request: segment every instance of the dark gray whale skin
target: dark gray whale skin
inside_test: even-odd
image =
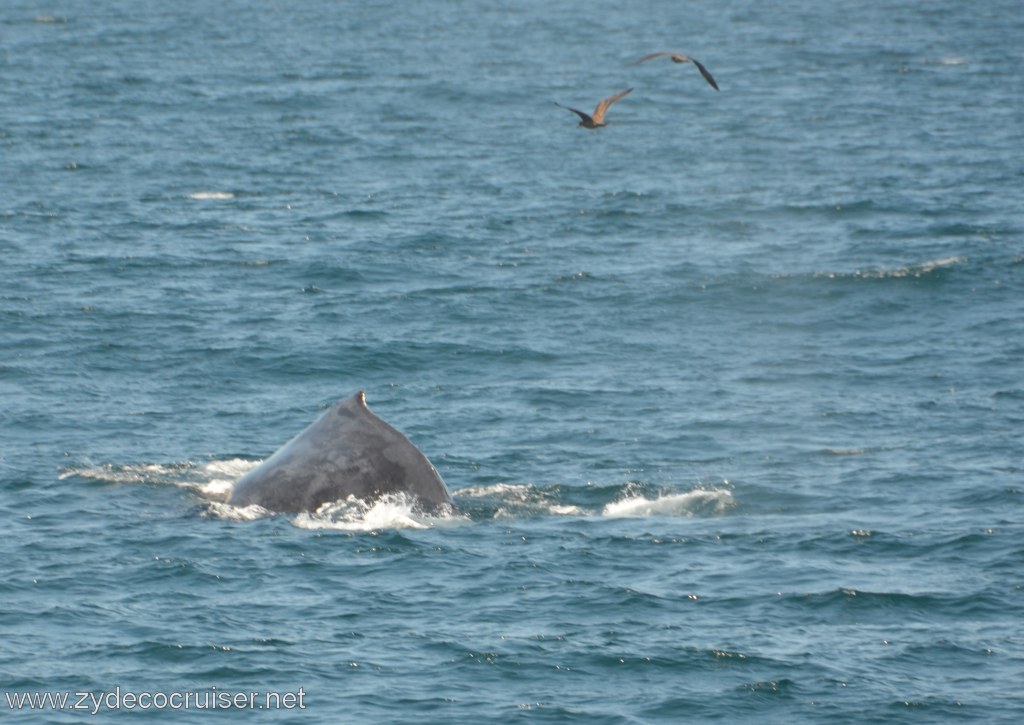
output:
[[[367,502],[373,502],[388,494],[402,493],[415,498],[415,509],[434,514],[454,510],[453,503],[445,484],[432,464],[403,434],[378,417],[368,407],[362,390],[353,395],[335,403],[315,421],[271,456],[235,483],[227,504],[242,507],[255,504],[275,512],[314,512],[324,503],[347,499],[349,495]]]

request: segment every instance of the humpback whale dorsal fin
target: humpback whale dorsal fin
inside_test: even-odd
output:
[[[416,500],[417,507],[427,512],[450,511],[454,502],[436,469],[408,438],[368,408],[364,391],[360,390],[334,404],[301,432],[236,482],[228,501],[233,506],[259,505],[269,510],[282,512],[315,511],[324,503],[354,498],[368,503],[390,494],[404,494]]]

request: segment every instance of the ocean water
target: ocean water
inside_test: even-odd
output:
[[[1018,722],[1024,713],[1024,44],[1024,17],[1017,2],[581,2],[110,2],[7,0],[0,7],[0,560],[0,710],[23,721],[69,723],[98,715],[186,722],[213,708],[218,719],[333,723]],[[403,499],[288,516],[226,506],[231,485],[338,399],[357,391],[431,459],[454,494],[458,515],[423,518]],[[554,101],[584,109],[629,86],[601,129],[588,131]],[[630,62],[656,49],[689,52],[708,67],[722,89],[716,93],[689,64]]]

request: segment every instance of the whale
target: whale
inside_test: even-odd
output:
[[[258,505],[270,511],[284,513],[314,512],[325,504],[355,498],[369,505],[389,495],[404,495],[413,505],[414,510],[433,515],[454,511],[452,498],[440,475],[422,452],[403,434],[373,413],[367,405],[364,392],[360,391],[334,403],[306,428],[236,482],[227,501],[229,505],[239,507]]]

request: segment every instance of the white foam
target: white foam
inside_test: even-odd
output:
[[[235,197],[234,193],[222,191],[197,191],[188,195],[192,200],[209,201],[221,201],[234,199]]]
[[[188,469],[192,464],[139,464],[116,466],[111,464],[91,465],[67,468],[61,471],[58,477],[60,481],[73,476],[112,483],[123,484],[161,482],[179,475]]]
[[[197,492],[206,498],[226,501],[230,497],[234,484],[245,474],[259,465],[263,461],[257,460],[230,459],[222,461],[210,461],[202,467],[202,471],[208,479],[193,486]]]
[[[160,484],[171,485],[192,490],[206,499],[222,501],[227,499],[235,482],[248,471],[260,464],[259,460],[228,459],[211,461],[200,465],[190,462],[170,464],[156,464],[150,463],[122,465],[118,466],[110,464],[70,467],[61,471],[58,478],[62,480],[73,476],[115,484]]]
[[[583,516],[588,514],[576,505],[560,503],[542,488],[529,484],[498,483],[489,485],[473,486],[458,490],[456,495],[461,499],[492,499],[499,504],[492,517],[498,520],[508,520],[521,518],[525,515],[545,514],[563,516]]]
[[[893,269],[881,269],[855,272],[855,276],[870,278],[889,278],[922,277],[936,270],[963,264],[969,260],[965,257],[957,256],[950,256],[926,261],[919,264],[900,267]]]
[[[579,507],[572,505],[565,505],[551,504],[548,508],[548,512],[554,515],[571,516],[579,516],[585,514]]]
[[[423,529],[461,523],[469,520],[456,514],[432,516],[423,514],[415,509],[415,500],[403,494],[386,495],[371,503],[351,497],[344,501],[338,501],[325,504],[314,513],[299,513],[291,523],[298,528],[317,530],[326,529],[359,532],[377,531],[387,529]]]
[[[937,269],[966,263],[968,258],[960,256],[950,256],[927,261],[920,264],[915,267],[923,273],[927,273]]]
[[[217,501],[212,501],[207,504],[206,514],[219,519],[241,521],[252,521],[269,516],[273,513],[260,506],[256,505],[241,507],[232,506],[226,503]]]
[[[702,488],[679,494],[664,494],[652,499],[627,491],[622,498],[606,505],[599,511],[560,501],[556,496],[531,484],[498,483],[489,485],[469,487],[455,491],[458,499],[494,499],[496,508],[491,516],[497,520],[547,515],[570,517],[602,516],[609,517],[677,516],[688,517],[698,513],[719,514],[734,504],[732,494],[726,489]],[[227,520],[250,521],[274,514],[259,506],[235,507],[227,504],[235,483],[263,461],[235,458],[195,463],[111,465],[83,465],[62,470],[58,476],[61,480],[74,476],[115,484],[132,484],[169,485],[188,489],[204,501],[206,515]],[[415,507],[415,500],[400,493],[369,503],[354,498],[326,504],[314,513],[298,513],[291,522],[295,527],[307,529],[330,529],[356,532],[389,529],[420,529],[463,525],[471,520],[468,515],[452,511],[438,515],[425,515]],[[854,453],[839,451],[837,455]]]
[[[255,468],[263,462],[260,460],[251,460],[234,458],[225,460],[214,460],[202,465],[201,470],[212,475],[225,475],[237,479],[249,471]]]
[[[532,498],[535,487],[528,484],[499,483],[490,485],[466,487],[458,491],[460,498],[487,498],[494,497],[506,500],[514,500],[524,502]]]
[[[601,514],[606,517],[639,517],[660,516],[691,517],[697,510],[708,509],[717,514],[732,506],[735,502],[730,491],[722,489],[699,489],[679,494],[666,494],[654,499],[649,499],[642,496],[632,496],[607,504]]]
[[[227,503],[234,486],[241,477],[261,464],[261,460],[247,460],[235,458],[197,464],[190,462],[171,464],[94,465],[90,464],[63,469],[58,478],[80,477],[115,484],[131,484],[170,485],[188,489],[205,501],[205,515],[225,520],[250,521],[273,515],[271,511],[256,505],[242,507],[232,506]],[[467,517],[456,514],[429,516],[416,511],[414,499],[396,494],[370,504],[354,499],[326,504],[314,513],[299,513],[292,522],[296,527],[311,529],[335,529],[351,531],[374,531],[383,529],[426,528],[455,525],[469,521]]]

